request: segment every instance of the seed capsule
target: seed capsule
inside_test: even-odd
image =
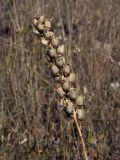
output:
[[[77,88],[70,88],[69,95],[72,100],[75,100],[78,94],[77,90],[75,89]]]
[[[66,64],[63,69],[63,72],[64,76],[69,76],[70,74],[71,69],[69,64]]]
[[[44,29],[44,28],[43,24],[39,23],[37,26],[38,30],[43,31]]]
[[[36,18],[34,19],[33,20],[33,25],[35,25],[35,27],[38,21]]]
[[[55,79],[57,82],[60,82],[61,80],[60,76],[56,76]]]
[[[59,75],[59,69],[56,65],[52,64],[51,67],[52,73],[55,75]]]
[[[45,21],[45,19],[44,15],[41,16],[37,19],[42,23],[46,22]]]
[[[75,81],[75,73],[70,73],[69,77],[67,78],[69,82],[74,83]]]
[[[34,27],[33,26],[32,32],[38,35],[39,33],[39,31]]]
[[[57,47],[59,43],[58,38],[53,37],[51,42],[54,47]]]
[[[79,95],[78,95],[75,100],[76,105],[79,106],[83,106],[84,101],[84,97]]]
[[[58,86],[56,91],[61,98],[63,98],[65,94],[65,93],[62,88],[63,87]]]
[[[74,109],[73,103],[69,100],[67,100],[65,106],[66,104],[66,109],[67,113],[72,114]]]
[[[45,20],[45,22],[44,26],[48,29],[52,28],[51,27],[51,22],[47,20]]]
[[[55,62],[58,67],[63,67],[65,63],[65,57],[63,56],[58,57],[56,58],[56,62]]]
[[[49,51],[49,56],[52,58],[56,57],[56,50],[53,48],[52,47]]]
[[[64,45],[62,45],[58,47],[57,52],[63,55],[64,53]]]
[[[48,41],[44,38],[41,38],[41,43],[45,46],[49,45],[48,44]]]
[[[84,120],[85,118],[85,113],[83,109],[77,109],[76,112],[77,118],[80,120]]]
[[[70,89],[70,85],[69,81],[64,81],[62,85],[62,87],[64,91],[68,91]]]

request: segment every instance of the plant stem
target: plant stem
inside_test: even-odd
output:
[[[74,110],[73,115],[73,119],[76,125],[79,135],[79,137],[80,137],[83,149],[83,152],[85,160],[89,160],[88,159],[87,153],[84,141],[81,130],[81,124],[79,127],[78,121],[76,116],[76,112]]]

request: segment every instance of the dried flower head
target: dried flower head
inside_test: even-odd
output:
[[[83,109],[77,109],[76,112],[77,118],[80,120],[84,120],[85,118],[85,113]]]

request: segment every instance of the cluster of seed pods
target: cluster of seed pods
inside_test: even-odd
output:
[[[56,81],[57,82],[56,91],[63,101],[63,105],[64,105],[66,110],[69,115],[72,115],[74,110],[76,113],[77,117],[79,120],[83,120],[85,117],[84,108],[83,110],[84,100],[84,96],[79,94],[77,90],[74,86],[75,86],[75,73],[72,72],[71,69],[70,65],[66,62],[65,55],[65,51],[64,44],[60,44],[59,38],[55,36],[54,32],[51,31],[51,22],[43,17],[45,16],[42,16],[35,18],[32,25],[33,31],[36,34],[40,37],[40,41],[44,47],[45,46],[48,49],[47,56],[50,63],[50,68],[54,77],[54,78]]]

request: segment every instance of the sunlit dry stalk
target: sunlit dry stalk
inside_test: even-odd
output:
[[[84,156],[85,160],[88,160],[87,153],[81,130],[81,126],[79,126],[78,121],[79,119],[80,121],[80,122],[85,119],[84,106],[85,95],[80,95],[77,89],[76,87],[75,89],[75,73],[71,72],[71,67],[67,62],[65,58],[65,55],[64,44],[60,44],[59,38],[55,36],[54,32],[51,31],[51,22],[43,17],[45,16],[41,16],[34,19],[32,25],[33,32],[40,38],[40,41],[42,44],[48,51],[46,56],[48,61],[50,64],[50,68],[52,72],[53,76],[57,83],[56,86],[56,91],[60,97],[61,99],[62,104],[65,108],[66,112],[74,121],[76,125],[81,141],[83,149]]]

